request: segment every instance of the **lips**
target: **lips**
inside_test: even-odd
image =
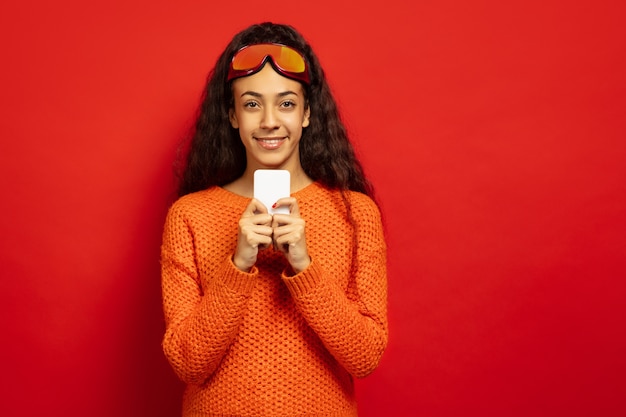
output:
[[[286,138],[284,137],[272,137],[270,138],[255,138],[261,147],[268,150],[272,150],[277,149],[285,142]]]

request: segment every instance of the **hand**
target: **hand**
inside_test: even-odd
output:
[[[311,261],[307,248],[305,236],[305,221],[300,216],[298,204],[296,199],[292,197],[279,199],[273,207],[289,207],[290,214],[274,214],[271,225],[273,232],[273,238],[274,246],[283,253],[293,269],[297,274],[308,267]]]
[[[233,258],[233,262],[236,267],[243,271],[248,272],[256,262],[259,250],[267,248],[272,242],[272,235],[273,231],[272,224],[272,217],[268,212],[267,208],[258,200],[252,199],[240,218],[239,223],[237,246]]]

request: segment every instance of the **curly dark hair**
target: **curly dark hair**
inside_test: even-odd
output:
[[[243,46],[260,43],[280,43],[294,48],[302,53],[307,61],[310,73],[310,85],[303,84],[305,95],[310,111],[310,125],[303,130],[299,148],[301,164],[306,174],[312,179],[331,189],[351,190],[363,193],[373,198],[373,187],[365,176],[362,166],[356,157],[321,65],[308,42],[292,26],[265,22],[253,25],[235,35],[218,59],[215,66],[209,74],[196,119],[185,161],[181,166],[180,180],[178,192],[179,196],[202,190],[214,185],[223,186],[239,178],[246,168],[246,153],[237,130],[232,127],[229,120],[229,113],[234,101],[230,84],[227,80],[228,69],[233,56]]]

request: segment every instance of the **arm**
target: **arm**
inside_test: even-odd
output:
[[[249,295],[253,288],[258,271],[254,268],[248,273],[240,271],[233,265],[230,257],[224,257],[215,276],[208,278],[206,287],[202,288],[200,274],[197,267],[195,244],[192,231],[181,209],[175,205],[168,214],[164,229],[161,260],[162,264],[162,290],[166,329],[163,341],[163,350],[173,369],[181,379],[187,383],[202,383],[215,371],[237,333],[246,308]]]
[[[387,292],[386,247],[382,225],[378,211],[372,203],[362,212],[356,214],[358,247],[356,251],[356,264],[351,277],[351,283],[347,291],[339,287],[329,275],[333,271],[323,271],[314,258],[308,268],[291,277],[283,277],[299,309],[311,327],[316,332],[332,355],[355,377],[364,377],[373,371],[378,365],[388,340],[387,314]]]

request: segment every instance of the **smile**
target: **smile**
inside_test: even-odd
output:
[[[255,139],[259,144],[262,148],[269,150],[273,150],[278,148],[286,141],[286,137],[282,137],[278,138],[255,138]]]

